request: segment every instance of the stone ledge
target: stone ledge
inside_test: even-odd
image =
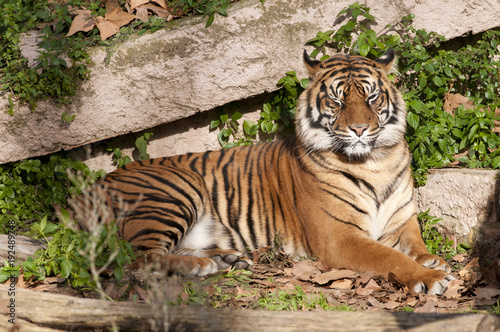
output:
[[[205,29],[205,19],[195,18],[173,21],[167,29],[154,33],[132,38],[118,47],[107,67],[104,62],[107,51],[99,47],[92,51],[92,74],[89,80],[81,83],[71,105],[59,108],[52,102],[40,102],[34,113],[26,107],[16,108],[14,117],[0,112],[0,163],[38,156],[124,134],[150,128],[217,107],[233,101],[275,90],[277,80],[290,70],[297,70],[300,77],[305,77],[301,57],[305,42],[318,32],[332,29],[338,12],[354,2],[350,0],[329,1],[295,0],[268,0],[262,3],[258,0],[242,0],[228,10],[229,18],[217,16],[212,26]],[[413,26],[435,31],[449,39],[470,32],[476,33],[497,26],[500,7],[492,0],[480,2],[470,0],[457,2],[443,2],[438,5],[432,0],[412,1],[369,0],[365,3],[371,8],[371,12],[380,19],[374,28],[377,32],[409,13],[417,15]],[[64,112],[76,115],[75,121],[70,124],[60,122],[60,116]],[[4,95],[0,99],[0,109],[8,109],[8,102]]]
[[[500,184],[499,171],[489,170],[459,169],[443,169],[431,170],[426,185],[415,189],[415,196],[419,211],[426,211],[430,209],[429,214],[444,219],[438,223],[444,228],[446,233],[456,235],[460,240],[470,244],[480,235],[481,228],[485,228],[489,224],[500,222]]]

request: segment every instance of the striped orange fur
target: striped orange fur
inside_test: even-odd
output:
[[[284,251],[290,254],[315,256],[331,267],[374,272],[384,274],[392,273],[412,291],[424,291],[435,294],[443,293],[452,277],[444,260],[428,253],[419,232],[410,167],[411,158],[403,136],[406,128],[406,109],[400,93],[386,77],[394,64],[394,53],[391,49],[377,61],[358,56],[338,55],[322,62],[312,59],[305,52],[304,60],[310,75],[310,86],[300,95],[296,115],[296,135],[284,140],[256,145],[163,158],[131,163],[109,174],[95,186],[105,187],[107,204],[115,213],[106,222],[117,219],[120,236],[128,241],[147,258],[157,260],[170,271],[202,276],[230,266],[246,269],[253,264],[242,252],[271,245],[277,235],[281,236]],[[132,209],[124,209],[120,201],[127,203]]]

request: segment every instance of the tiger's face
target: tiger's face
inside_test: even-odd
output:
[[[402,140],[406,127],[406,111],[401,94],[391,83],[387,77],[392,68],[395,58],[394,51],[390,48],[387,53],[376,60],[372,60],[359,56],[337,55],[322,62],[310,58],[308,54],[304,51],[304,61],[309,72],[311,81],[308,88],[302,94],[299,101],[296,123],[298,136],[308,150],[340,152],[350,158],[361,160],[367,157],[376,148],[395,145]]]

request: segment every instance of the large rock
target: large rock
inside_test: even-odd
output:
[[[499,172],[490,170],[458,169],[437,169],[430,172],[426,185],[415,190],[415,198],[420,212],[429,210],[429,214],[441,218],[439,225],[447,234],[457,236],[460,242],[472,244],[490,224],[500,224],[500,185]]]
[[[229,18],[217,16],[212,26],[205,29],[205,19],[197,18],[178,20],[170,23],[166,29],[152,34],[131,38],[120,46],[112,56],[109,65],[105,65],[106,50],[98,47],[92,51],[92,74],[89,80],[81,83],[71,105],[59,108],[52,102],[40,102],[34,113],[25,107],[16,108],[14,116],[0,113],[0,163],[41,155],[156,126],[208,110],[221,105],[276,89],[276,82],[288,70],[297,70],[300,77],[305,77],[301,59],[304,43],[318,32],[332,29],[338,12],[354,1],[350,0],[331,1],[289,0],[242,0],[229,9]],[[472,0],[442,2],[405,0],[400,1],[379,0],[366,2],[373,14],[380,18],[376,31],[383,31],[388,23],[393,23],[409,13],[416,14],[415,27],[436,31],[450,38],[472,31],[476,33],[496,26],[500,8],[494,0],[479,2]],[[71,124],[61,122],[60,117],[64,111],[77,116]],[[8,103],[4,95],[0,100],[0,109],[7,109]]]

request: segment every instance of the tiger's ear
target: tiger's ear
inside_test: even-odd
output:
[[[394,50],[390,47],[386,52],[385,54],[378,58],[374,60],[375,63],[377,68],[381,69],[386,75],[396,71],[395,66],[396,59]]]
[[[321,61],[314,59],[308,55],[308,54],[306,50],[304,50],[303,56],[303,60],[306,68],[309,74],[309,79],[313,79],[318,71],[319,67],[320,67]]]

